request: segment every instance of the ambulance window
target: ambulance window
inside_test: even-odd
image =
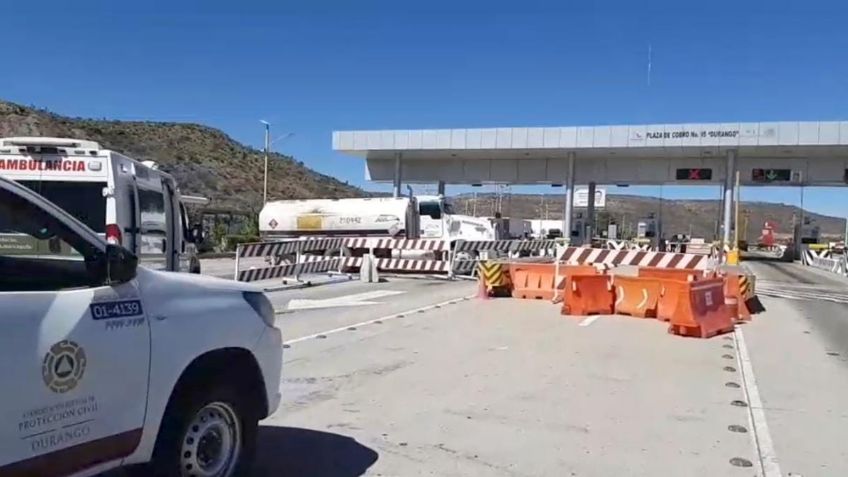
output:
[[[140,230],[141,242],[140,251],[142,255],[147,254],[162,254],[166,252],[167,225],[164,196],[161,192],[148,190],[138,188],[140,219]]]
[[[101,182],[54,181],[19,181],[20,184],[38,193],[82,222],[97,233],[105,233],[106,217],[106,199],[103,195],[103,189],[106,183]]]

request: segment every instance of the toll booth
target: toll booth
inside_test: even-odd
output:
[[[648,241],[653,249],[659,249],[661,244],[659,234],[659,221],[655,218],[654,214],[650,214],[649,216],[639,220],[637,224],[637,234],[636,238],[640,240]]]
[[[572,222],[572,226],[570,242],[571,244],[576,246],[583,245],[586,238],[587,221],[581,212],[577,212]]]
[[[618,238],[618,226],[614,221],[610,221],[607,228],[607,238],[611,240],[617,240]]]

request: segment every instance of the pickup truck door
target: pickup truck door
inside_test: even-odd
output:
[[[0,476],[35,475],[65,475],[97,466],[102,470],[118,464],[138,446],[145,417],[150,353],[150,332],[144,305],[135,280],[106,286],[105,274],[100,278],[93,263],[98,255],[105,253],[105,243],[89,230],[38,196],[0,179],[0,241],[4,234],[18,234],[18,244],[31,244],[13,250],[0,248],[0,388]]]

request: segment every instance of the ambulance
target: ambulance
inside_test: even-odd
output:
[[[121,245],[139,257],[142,264],[153,269],[199,273],[200,267],[194,242],[203,237],[200,228],[190,230],[184,202],[203,202],[202,198],[182,197],[173,176],[161,171],[153,161],[140,162],[117,152],[102,148],[97,142],[77,139],[44,137],[0,137],[0,176],[20,183],[61,207],[111,243]],[[12,248],[27,250],[33,245],[24,243],[25,238],[6,235],[0,236],[0,250]]]

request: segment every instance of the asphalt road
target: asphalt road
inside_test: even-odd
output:
[[[848,476],[848,279],[793,263],[748,262],[747,266],[757,275],[757,291],[767,311],[744,329],[767,421],[774,443],[774,450],[783,475],[822,476]]]
[[[282,407],[262,424],[256,476],[674,476],[845,476],[848,469],[848,280],[795,264],[750,262],[766,310],[731,335],[705,340],[679,338],[666,333],[666,326],[654,320],[604,316],[587,319],[560,316],[558,307],[544,301],[467,298],[475,292],[475,283],[396,279],[373,285],[354,281],[270,293],[286,341]]]
[[[748,434],[728,431],[728,425],[747,426],[748,409],[730,404],[745,397],[741,389],[725,385],[742,381],[730,358],[734,341],[681,339],[667,334],[665,325],[655,321],[610,316],[591,321],[561,317],[557,306],[543,301],[458,299],[474,291],[471,283],[429,285],[425,282],[393,281],[381,285],[387,289],[408,290],[375,307],[294,311],[279,318],[290,347],[285,350],[284,406],[263,424],[263,441],[257,475],[328,476],[383,475],[495,476],[599,475],[750,476],[752,468],[732,466],[730,459],[757,460]],[[361,292],[359,286],[351,284],[344,290],[335,285],[302,291],[312,297]],[[389,319],[316,337],[319,328],[377,318]],[[422,312],[399,313],[420,307],[424,301],[441,305]]]
[[[277,311],[278,323],[283,332],[284,340],[290,341],[314,334],[384,317],[392,317],[396,314],[412,310],[416,313],[418,308],[468,296],[476,291],[476,283],[466,281],[453,282],[436,279],[426,279],[385,278],[382,283],[365,283],[355,280],[304,288],[267,293]]]

